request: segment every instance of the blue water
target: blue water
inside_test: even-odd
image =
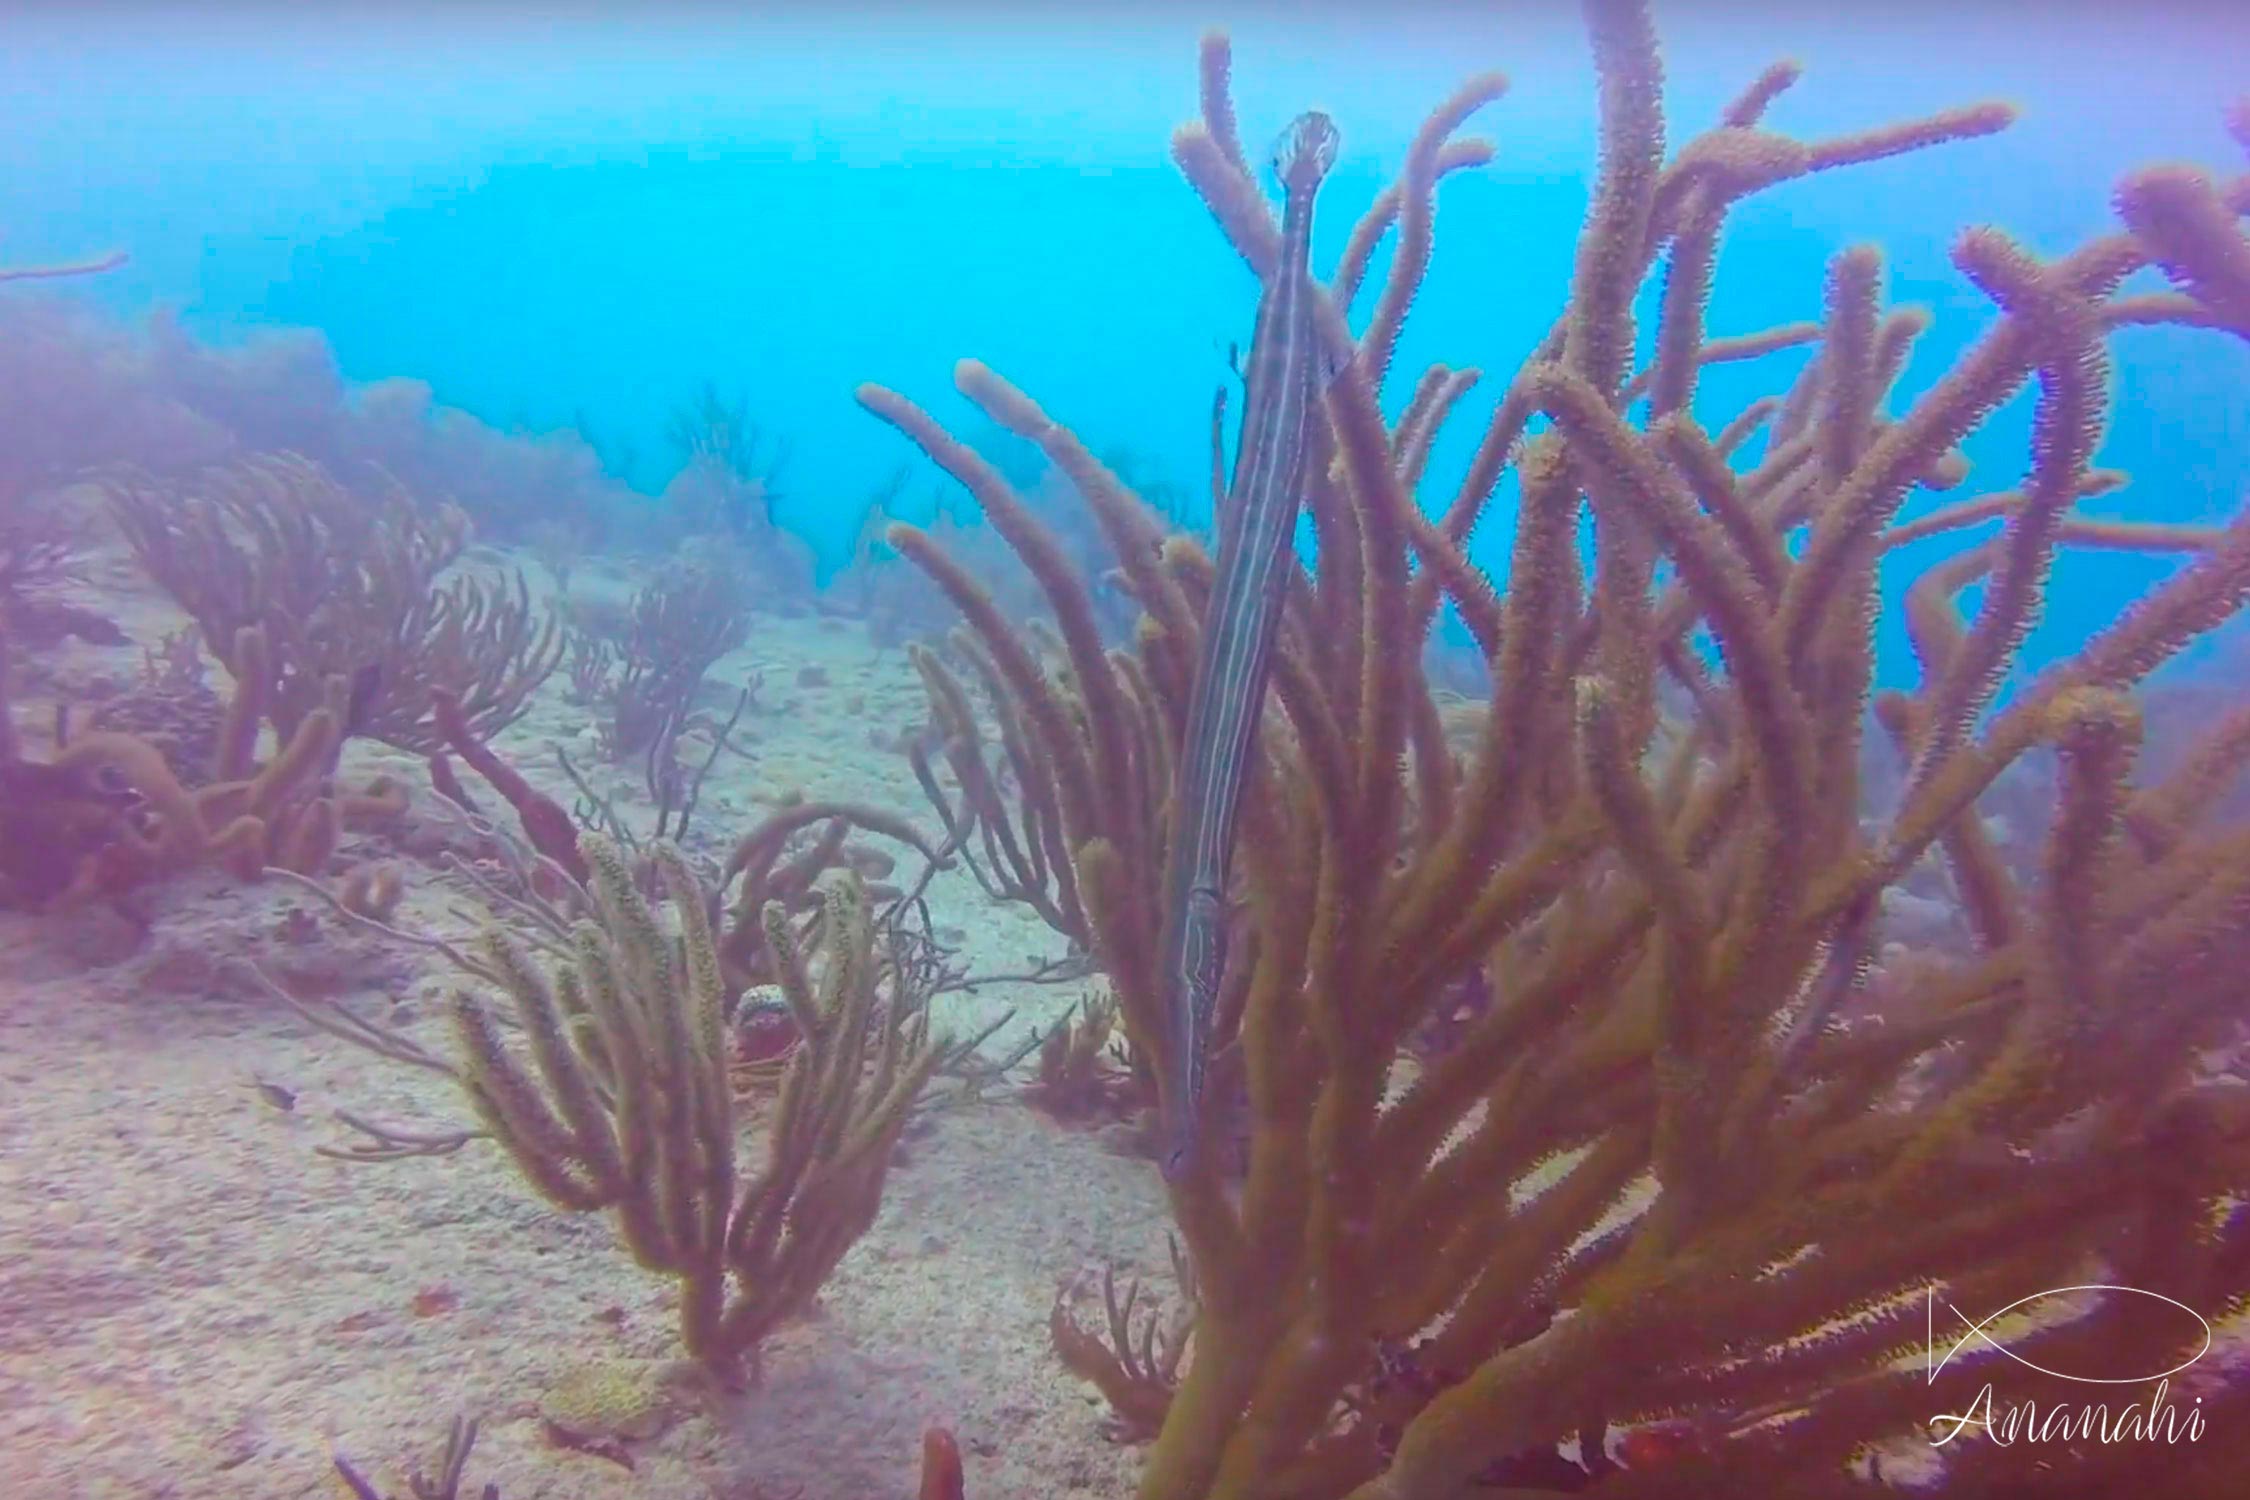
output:
[[[1467,73],[1498,67],[1515,85],[1474,127],[1501,144],[1493,166],[1453,178],[1440,196],[1436,260],[1400,355],[1401,372],[1438,358],[1490,372],[1439,450],[1428,495],[1459,470],[1498,387],[1560,307],[1592,162],[1593,78],[1573,5],[1431,6],[1380,24],[1341,9],[1133,4],[1057,22],[1031,8],[787,6],[731,17],[697,6],[545,21],[506,7],[351,9],[309,21],[263,6],[192,17],[112,6],[11,16],[0,84],[0,246],[14,263],[126,246],[131,265],[72,291],[128,314],[169,305],[195,333],[225,343],[274,324],[318,328],[351,381],[407,374],[496,426],[542,431],[586,423],[621,476],[654,493],[672,468],[663,423],[703,379],[744,398],[762,428],[794,439],[782,518],[838,563],[864,500],[908,453],[849,399],[857,382],[877,379],[962,420],[948,377],[957,357],[982,357],[1136,472],[1201,494],[1209,402],[1231,343],[1247,340],[1256,287],[1165,156],[1169,130],[1195,113],[1194,42],[1212,21],[1234,31],[1243,133],[1254,149],[1307,105],[1336,115],[1347,152],[1323,199],[1315,262],[1325,269],[1425,111]],[[1794,54],[1810,71],[1767,118],[1807,139],[1997,95],[2026,110],[2006,134],[1781,187],[1733,215],[1709,326],[1720,334],[1818,315],[1823,258],[1863,239],[1886,247],[1890,296],[1936,312],[1899,396],[1926,386],[1989,319],[1989,306],[1945,258],[1962,226],[1990,221],[2049,253],[2103,230],[2117,174],[2150,158],[2232,163],[2220,119],[2250,54],[2250,22],[2206,6],[2133,6],[2124,22],[2076,6],[1883,6],[1880,23],[1791,18],[1786,7],[1694,3],[1662,10],[1674,142],[1701,128],[1771,58]],[[2221,337],[2164,331],[2122,336],[2106,462],[2135,472],[2131,490],[2090,508],[2152,519],[2205,520],[2232,507],[2250,473],[2241,390],[2250,355]],[[2082,640],[2160,561],[2081,557],[2061,568],[2034,660]],[[1972,490],[2020,478],[2030,401],[2022,399],[1977,437]],[[1786,381],[1801,353],[1710,373],[1700,405],[1713,422]],[[1912,669],[1892,638],[1883,675]]]

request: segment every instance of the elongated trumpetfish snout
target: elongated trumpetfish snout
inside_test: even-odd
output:
[[[1336,154],[1340,136],[1327,116],[1312,111],[1294,122],[1276,149],[1275,164],[1286,189],[1280,256],[1261,296],[1251,350],[1242,433],[1220,533],[1218,565],[1174,788],[1172,836],[1166,886],[1165,976],[1170,987],[1170,1045],[1163,1091],[1166,1176],[1177,1180],[1193,1166],[1213,1018],[1225,968],[1227,884],[1239,804],[1251,761],[1275,637],[1290,574],[1290,547],[1302,498],[1318,379],[1324,374],[1308,262],[1315,195]]]
[[[1318,111],[1308,111],[1293,121],[1274,146],[1272,160],[1275,176],[1291,193],[1315,189],[1334,165],[1340,145],[1340,134],[1328,115]]]

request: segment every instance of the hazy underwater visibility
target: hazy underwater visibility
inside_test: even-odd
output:
[[[1283,7],[19,8],[0,20],[0,1498],[5,1500],[1498,1500],[1502,1497],[2224,1497],[2250,1494],[2250,69],[2250,17],[2210,6],[1801,8],[1687,1],[1288,8]]]

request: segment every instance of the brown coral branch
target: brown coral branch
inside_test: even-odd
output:
[[[523,577],[471,574],[438,581],[467,543],[468,519],[454,506],[424,506],[386,480],[364,491],[348,489],[313,462],[286,454],[256,457],[210,470],[187,485],[124,473],[106,480],[112,513],[144,570],[195,619],[238,683],[261,678],[262,710],[283,740],[318,706],[336,710],[346,729],[427,754],[443,739],[431,723],[431,693],[440,688],[456,694],[478,735],[485,738],[521,715],[531,694],[559,662],[564,646],[558,621],[534,612]]]
[[[589,873],[577,849],[578,828],[568,812],[553,799],[540,792],[479,737],[456,697],[448,690],[440,688],[431,693],[431,709],[435,725],[444,742],[497,791],[516,811],[527,839],[538,853],[556,862],[576,880],[583,882]]]
[[[129,259],[128,252],[118,249],[81,261],[31,266],[0,267],[0,282],[20,280],[51,279],[102,273],[125,264]]]

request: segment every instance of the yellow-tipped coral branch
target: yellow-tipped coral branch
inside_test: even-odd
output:
[[[850,874],[826,887],[817,971],[778,904],[764,908],[766,941],[803,1040],[785,1072],[762,1168],[739,1165],[721,955],[702,886],[671,845],[654,845],[650,854],[679,931],[673,935],[636,882],[632,862],[615,843],[591,834],[582,839],[596,919],[579,923],[572,936],[573,961],[549,976],[516,941],[495,930],[483,944],[483,966],[503,979],[526,1045],[508,1045],[482,999],[458,994],[454,1008],[463,1062],[459,1077],[484,1125],[541,1195],[568,1211],[613,1211],[622,1240],[640,1264],[681,1282],[680,1331],[688,1354],[729,1376],[781,1322],[804,1311],[838,1262],[874,1220],[894,1147],[912,1106],[947,1052],[929,1039],[927,1015],[881,954],[862,883]]]

